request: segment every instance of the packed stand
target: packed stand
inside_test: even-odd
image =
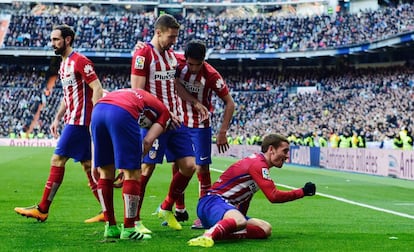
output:
[[[231,139],[236,143],[247,144],[250,137],[259,135],[274,130],[293,136],[294,142],[300,145],[307,145],[303,139],[324,136],[328,141],[331,134],[335,133],[339,137],[343,135],[350,139],[353,134],[363,137],[365,141],[390,142],[403,128],[409,135],[414,131],[411,118],[413,107],[412,100],[414,96],[412,89],[414,82],[414,68],[400,66],[379,69],[363,69],[359,70],[351,69],[340,72],[325,70],[315,75],[315,70],[306,71],[305,70],[279,73],[278,85],[273,86],[268,92],[233,92],[237,110],[230,131]],[[305,86],[310,85],[317,86],[317,92],[306,94],[290,95],[295,86]],[[250,77],[247,81],[252,84],[256,81]],[[246,79],[244,84],[239,82],[235,87],[246,85]],[[271,75],[275,81],[275,72],[271,71]],[[267,76],[264,72],[260,77]],[[216,105],[218,111],[221,105]],[[288,77],[293,75],[297,78]]]
[[[295,140],[291,143],[306,145],[305,139],[309,137],[317,138],[323,135],[328,141],[331,134],[351,136],[356,133],[367,141],[393,141],[403,127],[410,135],[414,127],[410,118],[414,111],[412,86],[414,86],[414,68],[409,66],[398,66],[378,69],[350,69],[339,72],[332,70],[287,70],[280,72],[273,70],[263,70],[255,72],[232,73],[222,70],[236,105],[236,109],[231,126],[228,132],[229,141],[233,144],[256,144],[261,140],[256,137],[271,131],[284,132]],[[35,111],[34,104],[39,104],[39,100],[46,99],[36,129],[48,138],[48,128],[58,106],[61,88],[58,84],[46,98],[43,89],[33,80],[44,80],[42,71],[18,71],[12,70],[2,77],[2,83],[0,89],[2,99],[0,109],[2,121],[0,125],[3,138],[11,132],[18,134],[29,125]],[[126,87],[124,83],[129,83],[129,68],[97,68],[97,69],[104,88],[111,90]],[[219,100],[214,100],[213,131],[217,130],[223,110]],[[296,86],[316,86],[316,92],[295,95]],[[28,77],[22,77],[21,72],[25,72]]]
[[[318,15],[303,17],[275,13],[271,16],[258,13],[248,13],[250,18],[240,15],[229,15],[225,13],[217,15],[199,10],[188,13],[187,17],[180,21],[182,26],[175,50],[181,50],[184,43],[194,38],[205,40],[208,49],[222,52],[249,51],[272,52],[284,52],[328,49],[376,41],[414,30],[414,6],[407,4],[403,4],[396,7],[388,7],[372,11],[363,11],[354,14]],[[38,8],[25,11],[20,10],[12,15],[10,24],[3,47],[49,48],[49,34],[52,24],[65,23],[75,28],[78,37],[75,43],[75,47],[87,50],[104,51],[130,51],[138,40],[143,41],[149,41],[152,36],[153,26],[156,17],[153,12],[122,11],[109,9],[95,10],[85,7],[77,8],[56,5],[52,7]]]

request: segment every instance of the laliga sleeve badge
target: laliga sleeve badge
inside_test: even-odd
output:
[[[157,152],[153,150],[150,150],[149,153],[149,158],[151,159],[155,159],[157,155]]]
[[[138,69],[142,70],[144,67],[145,61],[145,57],[141,56],[137,56],[135,60],[134,68],[137,69]]]
[[[262,175],[264,179],[271,180],[270,173],[268,168],[262,168]]]

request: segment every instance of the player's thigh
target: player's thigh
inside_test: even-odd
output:
[[[140,132],[140,128],[134,117],[130,113],[125,110],[120,108],[117,113],[116,120],[110,128],[109,130],[113,144],[115,164],[115,168],[120,169],[129,169],[133,170],[140,169],[141,167],[142,145]]]
[[[204,227],[209,228],[215,225],[218,221],[222,220],[225,215],[228,211],[234,210],[238,211],[236,207],[228,203],[223,199],[219,196],[215,195],[208,195],[201,198],[197,206],[197,214],[201,221]]]
[[[195,155],[194,150],[194,146],[191,140],[191,137],[188,128],[181,126],[179,128],[167,131],[169,135],[166,142],[167,146],[165,153],[168,162],[173,162],[181,158],[188,157],[194,157]]]
[[[114,159],[113,146],[111,137],[110,133],[108,129],[108,124],[107,113],[112,112],[113,106],[108,104],[97,104],[94,109],[92,114],[91,127],[91,132],[93,145],[94,167],[100,167],[112,164],[114,164]]]
[[[91,159],[91,138],[90,134],[89,127],[82,125],[65,125],[55,149],[54,154],[65,157],[72,158],[76,161],[83,161]]]
[[[201,166],[202,165],[208,165],[212,163],[211,158],[211,136],[212,138],[211,128],[189,128],[189,133],[192,141],[194,145],[195,156],[196,164]]]

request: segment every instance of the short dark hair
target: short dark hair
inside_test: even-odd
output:
[[[189,58],[195,59],[201,61],[202,61],[205,59],[206,51],[206,47],[204,42],[200,40],[196,39],[189,42],[188,42],[185,48],[184,55],[186,59]]]
[[[169,14],[162,14],[162,15],[158,17],[154,25],[155,30],[156,29],[161,29],[159,30],[164,31],[167,30],[168,28],[175,29],[179,29],[180,27],[180,25],[175,17]]]
[[[273,146],[274,148],[278,148],[282,142],[285,142],[289,144],[289,140],[285,137],[279,134],[271,133],[273,134],[269,134],[264,137],[261,146],[261,150],[264,154],[268,150],[269,146]]]
[[[65,24],[61,25],[58,25],[53,27],[53,30],[60,30],[61,32],[61,34],[64,39],[69,36],[71,39],[70,46],[72,46],[75,37],[75,33],[73,29],[73,28]]]

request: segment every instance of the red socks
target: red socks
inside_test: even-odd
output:
[[[109,225],[115,225],[116,221],[114,213],[113,198],[113,180],[107,179],[99,179],[97,187],[97,191],[100,197],[100,200],[104,215],[105,221],[109,221]]]
[[[249,225],[249,223],[246,227],[247,235],[246,233],[246,238],[249,239],[265,239],[268,237],[264,230],[258,226],[254,225]]]
[[[51,204],[55,195],[63,180],[64,175],[65,171],[65,167],[61,167],[51,166],[49,177],[46,183],[44,191],[41,202],[39,204],[39,210],[44,213],[48,213]]]
[[[144,175],[141,175],[140,180],[140,191],[139,196],[140,194],[140,199],[137,211],[137,215],[136,220],[139,221],[140,219],[140,212],[141,210],[144,197],[147,184],[149,180],[149,177]]]
[[[207,231],[206,231],[205,235],[209,236],[214,240],[221,240],[228,236],[228,234],[235,232],[237,229],[237,225],[235,220],[231,218],[227,219],[224,219],[218,222],[211,228]]]
[[[209,190],[211,186],[211,179],[210,172],[205,172],[207,173],[198,173],[197,175],[199,183],[199,198],[203,197],[207,192],[208,188]],[[185,200],[184,193],[180,195],[179,195],[175,202],[176,206],[176,209],[185,209]],[[178,168],[174,165],[172,169],[173,175],[173,176],[178,172]]]
[[[200,186],[199,191],[200,194],[199,195],[200,198],[206,194],[208,189],[210,189],[211,185],[211,178],[209,170],[208,172],[204,173],[199,173],[197,174],[198,178],[200,184],[198,185]]]
[[[179,172],[177,172],[173,177],[172,181],[170,185],[169,192],[166,198],[161,205],[161,209],[172,211],[172,208],[175,201],[177,199],[184,193],[184,191],[192,177],[187,177],[183,175]]]
[[[124,203],[124,227],[127,228],[134,227],[135,223],[134,223],[137,217],[138,206],[140,201],[140,182],[136,180],[125,180],[123,186],[122,192]]]
[[[263,229],[257,226],[248,224],[245,229],[235,232],[226,234],[223,238],[224,239],[265,239],[268,237]]]
[[[97,185],[94,180],[92,176],[91,172],[86,172],[86,173],[88,180],[88,184],[92,192],[97,200],[99,201],[99,198],[97,192]]]
[[[185,208],[185,200],[184,193],[180,194],[182,195],[177,195],[177,197],[175,201],[176,209],[179,209],[184,210]],[[175,164],[173,165],[172,166],[172,176],[174,177],[176,173],[180,172],[179,171],[179,169],[177,165]]]

